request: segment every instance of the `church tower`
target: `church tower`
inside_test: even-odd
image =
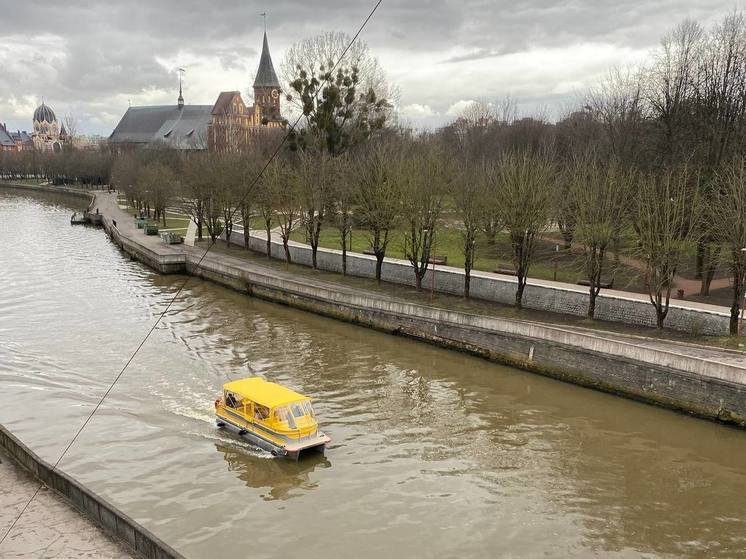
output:
[[[281,92],[281,88],[274,68],[269,50],[266,31],[265,30],[259,66],[253,86],[255,105],[259,105],[261,109],[263,125],[268,121],[277,121],[281,120],[280,100]]]

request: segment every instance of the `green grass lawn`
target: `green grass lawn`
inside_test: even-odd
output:
[[[530,268],[529,276],[533,278],[558,281],[570,283],[575,283],[584,277],[576,255],[569,254],[560,246],[560,251],[555,251],[556,241],[552,239],[541,239],[537,241],[536,257]],[[511,249],[507,234],[503,233],[498,235],[494,244],[489,244],[482,234],[477,240],[474,270],[493,272],[499,269],[512,270]],[[464,264],[462,232],[453,227],[445,227],[439,231],[433,251],[433,256],[446,256],[448,265],[461,268]],[[615,288],[639,291],[643,289],[638,271],[623,265],[617,272],[615,280]],[[403,244],[404,236],[402,231],[392,231],[385,256],[393,258],[406,259]],[[362,252],[370,249],[370,232],[360,229],[356,229],[352,231],[351,246],[347,248],[353,252]],[[320,240],[320,247],[340,249],[339,233],[335,228],[322,229]],[[298,242],[306,243],[305,231],[300,229],[291,233],[291,239]]]
[[[185,236],[190,219],[182,214],[178,214],[166,211],[166,225],[164,225],[163,219],[159,219],[157,222],[151,218],[147,221],[157,224],[160,230],[168,229],[177,234],[184,235]],[[126,212],[133,217],[138,214],[135,208],[127,206]],[[124,205],[124,200],[120,199],[119,202]]]

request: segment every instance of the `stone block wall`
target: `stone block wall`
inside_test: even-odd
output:
[[[587,289],[557,282],[533,282],[529,281],[523,299],[524,307],[533,309],[577,316],[586,316],[589,297]],[[602,290],[596,300],[596,319],[639,326],[656,327],[656,318],[654,308],[648,301],[636,299],[618,291]],[[711,308],[695,308],[679,306],[673,301],[665,323],[667,328],[697,334],[722,336],[729,334],[729,313]],[[481,272],[472,272],[470,292],[472,297],[509,305],[514,304],[517,280],[513,277]],[[423,279],[423,285],[428,290],[432,284],[437,292],[459,295],[463,293],[464,271],[458,268],[436,265],[434,283],[430,269]],[[410,262],[386,258],[382,268],[382,279],[387,282],[415,286],[414,275]],[[367,278],[375,278],[375,257],[357,253],[347,253],[347,271],[349,275]],[[338,273],[342,272],[342,256],[339,250],[319,248],[317,255],[317,262],[319,269]],[[291,259],[294,263],[311,267],[312,261],[311,247],[305,244],[290,242]],[[266,255],[266,238],[252,234],[249,249]],[[279,234],[272,237],[272,257],[283,260],[285,255]],[[230,241],[243,246],[243,234],[234,233]]]

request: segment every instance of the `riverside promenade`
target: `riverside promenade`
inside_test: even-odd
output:
[[[1,559],[82,558],[96,558],[129,559],[137,556],[107,535],[103,531],[47,487],[43,487],[0,547]],[[4,452],[0,450],[0,534],[4,534],[38,487],[38,482],[11,460]]]
[[[159,237],[146,235],[135,227],[132,217],[119,207],[115,194],[97,193],[93,204],[103,215],[103,226],[114,242],[132,257],[163,273],[188,273],[260,298],[361,325],[482,356],[489,359],[576,384],[659,405],[711,419],[746,427],[746,359],[741,352],[703,345],[627,333],[540,321],[517,319],[491,314],[494,303],[474,301],[466,312],[453,303],[459,298],[440,295],[434,303],[423,302],[390,285],[367,289],[355,286],[355,277],[348,281],[327,272],[287,270],[280,264],[255,257],[240,249],[229,251],[219,244],[205,256],[203,246],[166,245]]]

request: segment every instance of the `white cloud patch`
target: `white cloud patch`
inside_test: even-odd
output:
[[[463,100],[463,99],[456,102],[449,107],[445,114],[448,116],[456,118],[462,115],[465,109],[467,108],[475,102],[474,100]]]
[[[610,66],[638,63],[658,42],[662,34],[688,16],[709,26],[733,11],[733,0],[668,0],[656,4],[639,0],[575,0],[561,5],[545,0],[517,3],[512,0],[432,0],[424,10],[421,3],[395,0],[383,4],[362,34],[394,84],[399,85],[402,117],[434,126],[458,115],[469,99],[491,100],[511,95],[524,115],[539,108],[577,103],[578,93],[604,75]],[[210,104],[222,90],[239,90],[245,94],[257,65],[262,36],[262,23],[257,10],[237,0],[226,0],[213,4],[189,0],[128,0],[127,4],[114,0],[68,0],[54,4],[44,0],[25,0],[4,11],[0,33],[0,120],[13,128],[30,128],[33,108],[43,98],[60,116],[72,111],[79,119],[81,132],[110,133],[131,99],[131,103],[174,103],[177,94],[176,66],[187,66],[184,95],[188,103]],[[370,6],[367,0],[301,2],[286,0],[272,5],[268,34],[275,66],[278,70],[285,49],[302,38],[333,29],[353,34]],[[38,22],[42,16],[64,32],[40,33]]]
[[[420,119],[435,116],[436,114],[429,105],[424,105],[416,103],[412,103],[402,108],[399,112],[400,115],[405,118]]]

